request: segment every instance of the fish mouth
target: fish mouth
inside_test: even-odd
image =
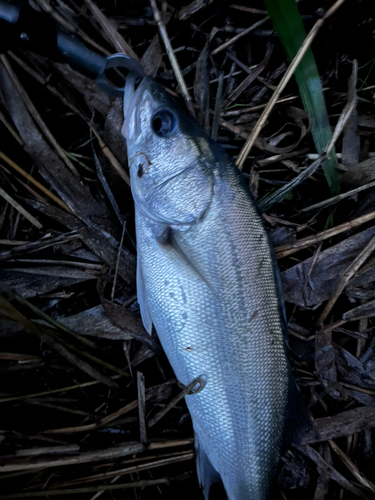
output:
[[[126,79],[124,90],[123,108],[124,114],[124,124],[122,129],[122,133],[126,139],[135,138],[141,133],[140,122],[139,107],[137,110],[137,105],[139,101],[139,97],[145,89],[145,85],[148,79],[130,71]],[[131,120],[135,122],[130,125]]]

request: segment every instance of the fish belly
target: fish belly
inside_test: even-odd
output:
[[[184,231],[172,230],[172,241],[161,242],[158,233],[162,228],[136,211],[138,257],[142,268],[147,304],[154,325],[166,354],[179,381],[186,386],[199,376],[206,382],[203,390],[186,397],[199,447],[223,481],[229,500],[263,500],[268,497],[270,486],[278,461],[286,411],[289,374],[281,323],[279,298],[275,284],[271,252],[266,232],[250,197],[234,174],[229,180],[216,182],[214,199],[203,220]]]

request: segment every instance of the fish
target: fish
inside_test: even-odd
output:
[[[186,386],[197,382],[185,399],[191,416],[195,439],[198,479],[207,500],[211,485],[221,480],[229,500],[267,500],[271,495],[281,451],[285,444],[297,440],[308,425],[309,418],[289,365],[286,321],[279,272],[262,217],[241,173],[221,146],[210,139],[153,78],[129,75],[124,89],[124,122],[121,132],[126,140],[132,194],[134,199],[137,248],[137,295],[144,327],[151,334],[153,326],[179,382]]]

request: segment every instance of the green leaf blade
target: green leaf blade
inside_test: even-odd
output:
[[[320,155],[332,137],[322,86],[312,51],[309,49],[296,69],[294,75],[298,85],[301,98],[305,109],[312,120],[312,134],[317,151]],[[306,33],[295,0],[265,0],[265,4],[279,38],[283,46],[289,61],[294,58],[306,37]],[[338,173],[336,169],[337,165],[337,158],[333,149],[323,164],[323,169],[332,194],[337,194],[339,190]]]

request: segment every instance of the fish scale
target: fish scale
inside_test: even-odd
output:
[[[206,382],[203,389],[185,398],[191,416],[196,438],[198,476],[207,499],[211,483],[220,477],[230,500],[264,500],[268,498],[278,461],[294,384],[287,359],[282,313],[282,299],[272,252],[264,225],[250,194],[234,164],[177,106],[154,81],[147,77],[133,93],[130,102],[124,102],[125,121],[123,133],[127,140],[132,190],[135,201],[138,263],[138,297],[145,326],[150,331],[152,322],[178,380],[186,386],[199,376]],[[174,128],[169,137],[159,135],[152,117],[163,117],[164,112]],[[148,169],[145,174],[137,159],[143,155],[147,159]]]

